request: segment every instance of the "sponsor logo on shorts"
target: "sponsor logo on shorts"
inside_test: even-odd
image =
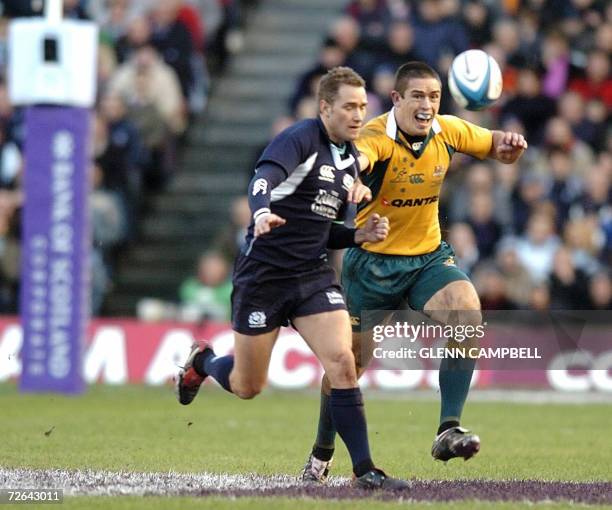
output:
[[[452,255],[445,260],[443,264],[446,266],[456,266],[455,258]]]
[[[329,165],[322,165],[319,170],[319,180],[325,181],[328,182],[334,182],[335,178],[335,168]]]
[[[342,304],[344,303],[344,299],[341,293],[340,293],[336,291],[332,291],[330,292],[326,292],[327,297],[330,304]]]
[[[360,317],[356,316],[350,316],[350,322],[352,326],[359,326],[360,324]]]
[[[248,320],[249,326],[252,328],[262,328],[267,326],[266,321],[267,320],[265,312],[259,311],[255,311],[250,314]]]

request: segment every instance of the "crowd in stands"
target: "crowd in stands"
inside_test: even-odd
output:
[[[220,70],[227,59],[226,37],[238,29],[240,0],[64,0],[64,17],[95,21],[100,30],[97,99],[92,128],[92,173],[93,187],[90,202],[93,236],[92,266],[93,288],[92,312],[97,315],[111,286],[117,253],[136,236],[146,193],[164,189],[175,170],[178,153],[185,143],[190,121],[205,109],[209,82],[209,70]],[[6,81],[7,32],[10,18],[42,15],[44,1],[0,0],[0,313],[14,313],[18,310],[20,211],[23,200],[21,177],[23,172],[24,110],[12,106],[9,100]]]
[[[485,309],[610,309],[612,302],[611,266],[612,260],[612,3],[598,0],[507,0],[500,2],[481,0],[351,0],[321,46],[316,63],[302,74],[288,103],[288,115],[275,121],[272,135],[296,120],[317,115],[316,87],[319,79],[331,66],[347,65],[358,71],[367,81],[370,118],[390,110],[395,68],[408,60],[423,60],[435,68],[443,78],[442,114],[453,114],[485,127],[522,132],[528,140],[529,148],[518,164],[506,165],[488,160],[483,162],[456,154],[440,201],[440,217],[444,238],[454,245],[457,263],[474,281]],[[504,90],[502,98],[491,108],[483,112],[462,111],[453,101],[446,86],[447,72],[455,54],[471,48],[481,48],[495,57],[503,72]],[[338,267],[342,258],[334,254]]]
[[[272,121],[272,137],[296,120],[318,115],[316,89],[319,78],[334,65],[349,65],[367,79],[370,118],[390,110],[395,68],[409,60],[424,60],[438,70],[444,83],[441,114],[454,114],[484,127],[522,132],[530,147],[519,163],[507,165],[455,155],[441,198],[440,217],[444,238],[454,245],[457,263],[474,281],[485,309],[610,309],[612,302],[612,127],[612,3],[601,0],[349,0],[341,16],[334,21],[313,66],[303,72],[287,105],[287,115]],[[66,16],[95,20],[102,30],[98,72],[99,98],[95,116],[92,208],[94,232],[94,314],[99,308],[112,280],[113,256],[137,231],[142,198],[146,191],[163,189],[174,170],[177,155],[193,117],[205,109],[209,68],[222,69],[227,57],[227,39],[238,23],[239,0],[64,0]],[[5,0],[0,35],[0,312],[15,312],[19,270],[19,207],[23,200],[19,184],[22,170],[23,112],[10,106],[4,81],[7,17],[32,14],[30,5],[41,8],[43,3]],[[232,222],[194,264],[194,275],[177,290],[178,311],[170,318],[229,318],[228,282],[232,261],[242,243],[251,216],[244,196],[231,205]],[[484,112],[461,111],[449,95],[446,78],[453,56],[468,48],[482,48],[496,59],[503,71],[504,91],[500,101]],[[331,256],[339,268],[342,254],[334,252]]]

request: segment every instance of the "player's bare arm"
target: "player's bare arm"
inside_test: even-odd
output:
[[[369,168],[370,164],[370,163],[366,155],[360,153],[358,160],[360,169],[360,173],[365,171]]]
[[[513,132],[493,131],[493,139],[491,149],[489,156],[490,157],[504,163],[508,164],[513,163],[520,158],[528,146],[527,142],[521,134]]]

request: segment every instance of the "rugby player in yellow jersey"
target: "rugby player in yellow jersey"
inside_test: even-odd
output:
[[[470,280],[455,264],[453,249],[442,240],[438,216],[438,203],[441,187],[454,153],[461,152],[480,159],[491,158],[508,164],[516,161],[527,148],[527,143],[521,134],[484,129],[451,115],[438,115],[442,90],[440,76],[423,62],[409,62],[398,69],[392,94],[393,110],[366,123],[356,144],[360,152],[361,181],[372,191],[372,201],[359,206],[356,222],[359,228],[373,212],[388,217],[391,231],[386,240],[378,243],[367,243],[347,251],[343,261],[342,280],[353,327],[353,347],[359,376],[363,373],[371,357],[371,349],[361,343],[370,342],[368,334],[374,324],[361,324],[363,310],[397,310],[406,304],[444,323],[479,324],[481,319],[479,298]],[[471,360],[445,360],[440,365],[441,414],[439,426],[432,449],[433,458],[445,461],[455,457],[468,459],[479,451],[480,438],[460,425],[460,417],[469,389],[475,362]],[[335,430],[329,412],[329,384],[324,377],[321,394],[321,412],[316,442],[302,474],[303,481],[324,482],[329,470],[334,449]]]

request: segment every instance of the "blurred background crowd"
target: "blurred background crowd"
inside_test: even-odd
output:
[[[601,0],[351,0],[331,26],[310,69],[304,69],[288,101],[285,115],[270,120],[272,137],[297,119],[317,116],[316,86],[319,78],[331,67],[348,64],[364,76],[369,88],[369,118],[388,111],[395,69],[407,60],[424,60],[439,71],[445,87],[440,113],[456,115],[485,127],[522,132],[529,142],[529,149],[517,164],[507,165],[455,155],[440,202],[440,217],[444,237],[454,246],[457,264],[474,280],[484,309],[610,309],[612,301],[611,267],[612,255],[612,71],[612,3]],[[245,3],[232,0],[65,0],[65,15],[96,20],[102,31],[99,61],[99,95],[94,132],[94,189],[91,202],[94,227],[94,313],[100,312],[117,251],[137,238],[145,194],[162,191],[175,174],[181,148],[189,144],[189,123],[206,109],[208,85],[223,73],[228,58],[240,48],[241,10]],[[238,197],[231,205],[227,225],[203,247],[193,275],[176,290],[176,307],[182,319],[229,319],[230,265],[241,244],[250,219],[246,197]],[[20,179],[23,138],[22,112],[9,106],[4,81],[0,82],[0,311],[9,313],[17,310]],[[482,48],[496,58],[503,72],[504,93],[494,107],[484,112],[461,111],[448,94],[445,78],[453,56],[468,48]],[[28,2],[5,0],[0,30],[0,65],[4,69],[7,16],[28,15],[19,8]],[[251,175],[259,150],[242,176]],[[332,258],[339,270],[342,255],[334,252]]]
[[[90,203],[93,232],[92,277],[93,284],[92,311],[96,314],[100,312],[106,294],[111,286],[117,255],[138,238],[139,224],[146,212],[147,194],[163,191],[178,169],[181,151],[186,147],[191,121],[205,111],[211,72],[219,73],[226,63],[231,41],[239,37],[242,2],[234,0],[64,0],[64,18],[95,21],[100,30],[98,65],[97,101],[92,132],[93,157],[91,170],[93,185]],[[0,4],[0,201],[0,313],[14,313],[18,310],[20,210],[23,199],[20,187],[23,169],[24,109],[11,107],[6,84],[7,35],[9,19],[17,17],[42,16],[44,9],[43,0],[2,0]]]

